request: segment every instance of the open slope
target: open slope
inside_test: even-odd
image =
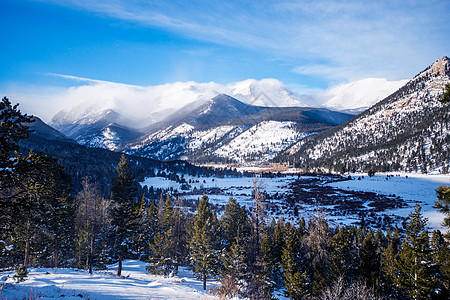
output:
[[[135,142],[123,145],[123,149],[132,154],[159,159],[171,159],[183,157],[195,162],[258,162],[270,159],[274,155],[296,141],[307,135],[333,127],[349,119],[351,115],[323,109],[304,107],[266,107],[249,105],[227,95],[219,95],[189,111],[186,107],[167,119],[169,120],[155,125],[148,129],[149,133],[139,140]]]

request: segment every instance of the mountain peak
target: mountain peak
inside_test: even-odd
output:
[[[426,69],[417,76],[416,77],[428,75],[439,76],[443,76],[445,75],[450,76],[450,60],[447,56],[443,56],[437,60]]]

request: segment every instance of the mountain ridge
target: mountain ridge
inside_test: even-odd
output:
[[[411,171],[420,170],[424,172],[436,170],[443,172],[448,170],[449,160],[449,130],[448,105],[442,105],[438,100],[442,93],[444,86],[450,82],[450,61],[448,57],[442,57],[417,75],[400,89],[357,116],[336,127],[305,139],[293,145],[284,152],[279,154],[276,160],[280,162],[287,161],[299,167],[306,168],[323,168],[336,171],[349,170],[353,171],[373,169],[380,170],[400,170]]]

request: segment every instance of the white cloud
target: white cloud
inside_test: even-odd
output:
[[[46,122],[50,122],[53,116],[61,111],[65,111],[65,117],[67,121],[75,121],[88,114],[110,109],[117,111],[124,119],[122,124],[138,128],[147,126],[164,118],[184,106],[206,101],[218,94],[225,93],[247,103],[255,105],[284,106],[311,106],[316,107],[328,102],[325,106],[336,109],[346,109],[368,106],[388,95],[400,86],[403,82],[391,82],[385,79],[367,79],[347,84],[340,84],[325,90],[313,89],[297,84],[289,85],[287,89],[281,81],[269,78],[258,80],[252,79],[226,84],[220,84],[213,82],[204,83],[188,82],[176,82],[153,86],[137,86],[66,75],[52,74],[59,77],[65,78],[78,84],[69,87],[47,88],[27,86],[10,86],[6,89],[6,93],[11,98],[12,102],[19,101],[22,111],[40,117]],[[261,94],[268,98],[261,102]],[[313,68],[313,72],[320,72]]]

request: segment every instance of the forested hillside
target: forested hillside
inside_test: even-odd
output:
[[[357,171],[361,170],[390,171],[398,170],[427,172],[431,171],[448,172],[450,153],[449,146],[450,142],[449,127],[450,117],[449,104],[440,101],[444,92],[445,85],[450,83],[450,61],[448,57],[443,57],[437,61],[410,81],[396,92],[363,113],[341,125],[313,136],[301,140],[286,151],[278,156],[276,160],[280,162],[288,162],[296,166],[308,169],[321,169],[339,171]]]

